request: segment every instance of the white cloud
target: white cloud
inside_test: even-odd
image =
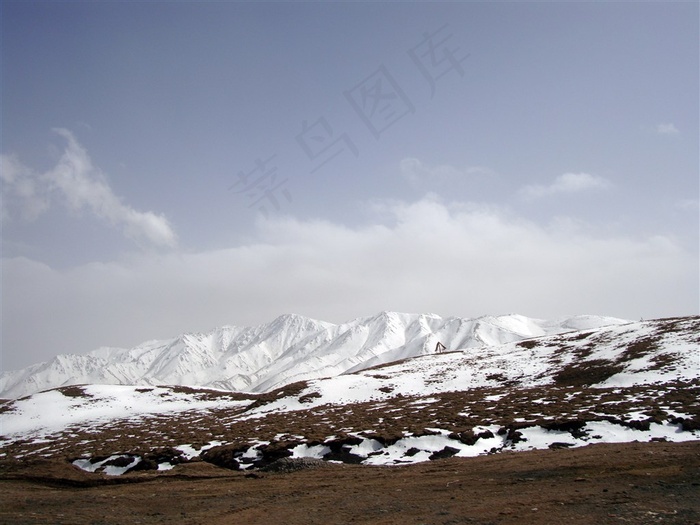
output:
[[[471,179],[478,176],[490,176],[494,175],[494,171],[489,168],[482,166],[473,166],[465,168],[459,168],[449,165],[444,164],[440,165],[429,165],[416,158],[405,158],[400,161],[400,170],[405,179],[414,187],[422,188],[425,186],[431,186],[447,184],[452,184]]]
[[[657,125],[657,133],[662,134],[677,134],[680,132],[679,131],[674,124],[670,123],[663,123]]]
[[[12,214],[15,210],[26,220],[34,220],[49,208],[49,202],[46,190],[30,169],[22,165],[14,155],[4,155],[0,155],[0,179],[2,183],[2,199],[3,203],[2,216],[4,220],[10,219]]]
[[[672,239],[661,236],[638,239],[591,234],[564,221],[545,227],[490,207],[443,203],[430,197],[412,203],[396,202],[385,204],[383,222],[353,229],[327,221],[302,221],[291,218],[265,219],[259,223],[259,242],[228,249],[198,253],[141,254],[120,262],[91,264],[60,271],[24,257],[3,260],[3,344],[5,367],[22,366],[60,352],[81,352],[103,345],[129,346],[148,339],[170,337],[186,331],[204,331],[223,324],[251,325],[270,320],[282,313],[292,312],[337,322],[386,310],[438,313],[442,315],[476,316],[489,313],[517,312],[537,317],[555,317],[568,314],[592,313],[632,318],[696,313],[698,301],[697,257],[684,251]]]
[[[134,241],[169,247],[176,246],[176,235],[165,216],[148,211],[144,212],[138,211],[123,203],[119,197],[115,195],[105,176],[92,162],[87,152],[78,142],[70,131],[63,129],[53,130],[66,140],[67,144],[55,167],[41,175],[34,174],[12,155],[2,155],[3,183],[3,196],[5,201],[12,196],[20,197],[22,210],[25,217],[35,218],[49,208],[49,198],[59,199],[71,211],[87,210],[94,216],[122,229],[124,235]]]
[[[496,171],[488,167],[482,166],[471,166],[466,168],[465,172],[467,175],[490,176],[496,175]]]
[[[697,211],[700,207],[700,200],[696,198],[694,199],[682,199],[676,202],[674,206],[678,209],[683,210]]]
[[[520,193],[524,198],[531,199],[539,198],[559,194],[569,194],[592,190],[602,190],[610,188],[612,185],[610,181],[602,177],[585,173],[566,173],[559,176],[549,185],[528,185],[521,189]]]

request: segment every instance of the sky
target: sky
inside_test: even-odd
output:
[[[514,313],[545,319],[588,313],[636,320],[699,313],[699,6],[697,2],[341,2],[2,2],[1,24],[2,370],[18,369],[63,353],[81,354],[102,346],[124,347],[225,325],[252,326],[289,312],[338,323],[386,310],[466,317]]]

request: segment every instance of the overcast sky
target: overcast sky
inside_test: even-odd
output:
[[[699,15],[697,2],[388,3],[80,2],[4,2],[2,15],[2,370],[17,369],[61,353],[82,353],[101,346],[129,347],[141,342],[224,325],[256,325],[290,312],[339,323],[385,310],[467,317],[514,312],[543,319],[586,313],[633,319],[698,314]]]

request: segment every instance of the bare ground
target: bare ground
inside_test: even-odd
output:
[[[496,454],[474,458],[453,458],[400,467],[374,467],[351,465],[334,465],[288,473],[229,471],[201,461],[183,464],[168,472],[143,471],[113,478],[82,472],[64,460],[54,459],[0,462],[0,523],[18,525],[46,523],[79,525],[88,524],[315,524],[363,523],[370,524],[570,524],[700,524],[700,441],[681,443],[660,442],[592,445],[583,448]]]

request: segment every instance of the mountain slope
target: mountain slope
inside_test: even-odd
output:
[[[226,468],[264,468],[282,458],[309,458],[378,465],[411,463],[451,456],[471,456],[508,450],[576,447],[593,443],[643,441],[684,441],[700,439],[700,370],[697,365],[700,342],[700,316],[610,326],[417,357],[335,377],[298,382],[264,394],[226,392],[178,387],[147,387],[100,385],[73,386],[44,392],[0,405],[0,458],[63,458],[86,470],[120,474],[132,468],[165,469],[197,457]]]
[[[205,334],[185,334],[173,339],[147,342],[130,349],[101,348],[85,355],[60,355],[50,361],[0,375],[0,398],[17,398],[47,389],[78,384],[169,385],[188,385],[236,391],[262,392],[296,381],[320,378],[355,371],[401,359],[434,353],[438,341],[450,349],[490,346],[574,330],[623,324],[628,321],[608,317],[580,316],[551,321],[533,319],[518,315],[488,316],[475,319],[451,318],[444,319],[435,315],[384,313],[338,325],[294,315],[283,315],[269,323],[254,327],[226,326]]]

